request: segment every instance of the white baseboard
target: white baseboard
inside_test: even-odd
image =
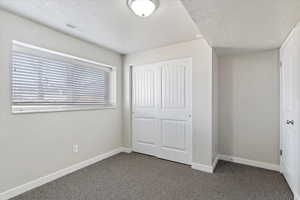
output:
[[[214,159],[212,167],[213,167],[213,172],[214,172],[219,160],[219,159],[218,155],[217,157],[214,158],[216,159]]]
[[[27,183],[16,187],[1,193],[0,194],[0,200],[6,200],[38,187],[47,183],[55,180],[71,173],[88,166],[110,157],[115,155],[121,152],[130,153],[132,152],[132,149],[124,147],[120,147],[104,154],[99,155],[95,157],[60,170]],[[250,160],[242,158],[225,155],[219,155],[214,161],[212,165],[213,166],[196,163],[192,163],[192,169],[198,170],[209,173],[213,173],[216,166],[219,160],[223,160],[236,163],[243,164],[256,167],[263,168],[276,171],[280,171],[280,166],[268,163]],[[295,194],[295,200],[300,200],[299,195]]]
[[[209,165],[205,165],[198,163],[193,162],[191,166],[192,169],[201,171],[209,173],[214,173],[214,171],[217,165],[218,161],[218,157],[216,157],[213,162],[211,166]]]
[[[6,200],[21,194],[28,191],[45,184],[55,180],[71,173],[88,166],[98,162],[115,155],[121,153],[119,152],[124,152],[128,153],[128,149],[126,148],[121,147],[111,151],[97,156],[71,166],[57,171],[48,175],[41,177],[37,179],[24,184],[11,189],[4,192],[0,193],[0,200]]]
[[[238,157],[231,156],[227,155],[223,155],[219,154],[218,157],[219,160],[229,161],[230,162],[242,164],[251,166],[255,167],[262,168],[266,169],[280,172],[280,165],[279,165],[268,163],[257,161],[246,159]]]
[[[197,163],[192,163],[191,168],[195,170],[197,170],[208,173],[213,173],[214,169],[214,168],[213,166],[205,165]]]
[[[121,152],[128,153],[132,153],[132,149],[130,148],[125,147],[121,147]]]

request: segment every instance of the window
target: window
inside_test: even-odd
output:
[[[11,96],[13,113],[35,112],[74,110],[87,109],[110,108],[115,107],[115,91],[116,73],[114,67],[56,52],[40,48],[14,41],[12,53],[11,86],[12,95]]]

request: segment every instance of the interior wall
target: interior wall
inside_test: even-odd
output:
[[[279,93],[280,89],[279,74],[279,54],[278,50],[272,50],[268,51],[264,51],[221,56],[219,58],[219,73],[218,77],[219,85],[219,138],[218,149],[220,154],[222,154],[236,157],[278,165],[280,160],[279,152],[280,146],[279,115]]]
[[[208,165],[212,165],[212,49],[204,39],[199,39],[193,41],[181,43],[169,46],[132,54],[127,55],[124,60],[124,107],[123,117],[124,129],[124,138],[123,138],[125,146],[132,147],[131,136],[131,104],[130,65],[141,65],[155,63],[175,59],[191,57],[193,60],[193,76],[192,85],[193,97],[192,96],[193,105],[193,162]]]
[[[46,175],[61,169],[109,151],[121,146],[122,142],[121,130],[122,126],[121,119],[121,97],[121,74],[122,58],[119,54],[86,42],[79,40],[23,18],[14,15],[5,11],[0,10],[0,82],[0,156],[1,160],[0,169],[0,193],[12,188]],[[41,47],[108,64],[117,67],[117,109],[81,111],[60,112],[25,114],[12,114],[10,103],[10,75],[9,71],[12,40],[16,40]],[[72,151],[72,144],[79,144],[79,152],[75,154]]]

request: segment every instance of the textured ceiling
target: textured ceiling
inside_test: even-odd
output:
[[[48,26],[97,44],[124,54],[158,47],[189,40],[195,39],[195,35],[200,33],[197,27],[179,0],[160,0],[160,8],[150,17],[145,19],[136,17],[128,8],[125,0],[0,0],[0,7]],[[76,27],[75,30],[65,25],[70,24]]]
[[[293,27],[300,19],[300,0],[181,0],[191,16],[198,26],[204,37],[213,47],[219,47],[235,49],[269,49],[279,47]]]

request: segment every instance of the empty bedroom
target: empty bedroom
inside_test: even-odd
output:
[[[300,0],[228,0],[224,1],[208,0],[0,0],[0,200],[300,200],[300,11]]]

